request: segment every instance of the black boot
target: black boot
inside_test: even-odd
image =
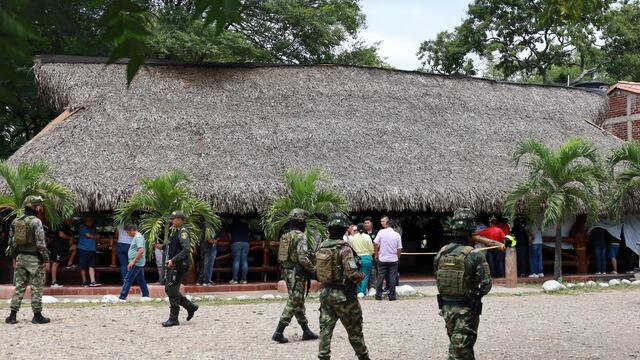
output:
[[[302,327],[303,333],[302,340],[315,340],[319,338],[318,335],[311,331],[311,329],[307,326],[309,325],[305,325],[303,326]]]
[[[287,325],[280,323],[279,323],[277,328],[272,337],[272,340],[277,342],[280,343],[287,343],[288,339],[283,335],[284,329],[285,329]]]
[[[14,324],[18,323],[16,316],[17,316],[17,311],[14,311],[12,310],[9,316],[5,319],[5,323],[10,324]]]
[[[37,312],[36,314],[35,312],[32,321],[33,324],[45,324],[50,322],[50,319],[45,317],[40,313],[42,312]]]
[[[167,321],[163,322],[162,325],[164,327],[168,327],[177,326],[179,325],[179,321],[177,319],[173,318],[170,317]]]
[[[370,360],[370,358],[367,352],[366,354],[360,355],[358,356],[358,360]]]
[[[187,315],[188,313],[186,320],[188,321],[192,319],[196,311],[198,310],[199,306],[193,303],[191,307],[187,309]]]

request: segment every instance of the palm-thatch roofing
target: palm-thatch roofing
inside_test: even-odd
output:
[[[165,63],[148,64],[127,90],[124,64],[104,66],[104,59],[44,57],[38,57],[34,69],[41,95],[59,109],[81,109],[50,126],[16,152],[9,161],[44,159],[55,165],[57,179],[77,192],[79,210],[113,210],[137,188],[140,178],[180,168],[191,174],[196,193],[210,200],[221,212],[253,213],[285,190],[282,175],[287,168],[324,168],[333,179],[333,187],[346,195],[352,210],[422,210],[445,211],[467,205],[481,211],[497,211],[508,190],[525,176],[508,162],[516,141],[528,137],[538,138],[551,146],[558,146],[570,136],[580,135],[607,151],[622,142],[596,126],[604,121],[607,99],[599,94],[573,88],[505,83],[476,78],[444,76],[414,72],[346,66],[185,65]]]

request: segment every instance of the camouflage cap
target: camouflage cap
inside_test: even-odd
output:
[[[294,208],[296,209],[291,210],[288,216],[289,220],[307,221],[306,220],[309,215],[307,211],[303,209],[298,208]]]
[[[452,217],[449,220],[449,226],[450,230],[460,230],[471,231],[475,230],[476,226],[476,219],[477,215],[475,211],[469,208],[460,208],[455,210]]]
[[[345,214],[336,212],[329,215],[327,225],[327,227],[341,227],[345,228],[350,227],[351,223]]]
[[[40,196],[31,195],[26,197],[23,203],[23,206],[31,208],[38,205],[42,205],[44,200],[41,196]]]

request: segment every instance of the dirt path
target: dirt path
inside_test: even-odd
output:
[[[315,359],[318,342],[301,342],[299,325],[292,325],[285,331],[291,343],[282,345],[272,343],[270,339],[284,303],[261,303],[257,304],[214,306],[204,304],[193,321],[174,328],[164,329],[158,324],[168,315],[167,305],[152,305],[88,307],[48,307],[44,313],[53,319],[51,324],[38,326],[30,324],[31,311],[27,309],[19,313],[20,324],[12,327],[2,324],[2,339],[0,343],[0,359],[117,359]],[[482,316],[476,354],[479,359],[640,359],[640,288],[575,295],[494,296],[485,298],[485,312]],[[365,337],[372,359],[445,359],[448,342],[442,320],[438,315],[435,298],[426,298],[390,302],[362,301],[365,319]],[[355,359],[343,328],[338,325],[332,347],[334,359]],[[314,301],[306,306],[313,330],[318,330],[318,303]]]

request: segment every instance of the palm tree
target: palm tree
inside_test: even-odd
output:
[[[552,150],[539,141],[534,139],[523,140],[518,143],[511,159],[513,165],[518,166],[522,158],[527,155],[529,159],[526,164],[528,171],[528,176],[526,180],[515,187],[508,195],[503,206],[504,213],[512,221],[520,209],[542,229],[554,226],[556,230],[555,247],[554,279],[559,280],[562,276],[562,236],[561,232],[562,222],[565,216],[572,214],[579,210],[585,210],[587,214],[587,223],[593,223],[597,221],[599,210],[598,187],[605,179],[605,173],[602,169],[597,149],[593,144],[579,137],[571,137],[556,150]],[[538,223],[540,212],[543,214],[542,223]]]
[[[32,195],[42,196],[44,203],[44,214],[49,225],[54,227],[61,223],[64,219],[72,215],[74,211],[74,196],[71,190],[52,179],[51,175],[53,171],[52,167],[43,161],[25,162],[15,166],[3,161],[0,164],[0,175],[6,183],[6,192],[0,195],[0,210],[4,215],[4,221],[23,214],[24,210],[22,205],[26,197]]]
[[[144,236],[149,247],[149,253],[153,254],[152,248],[154,243],[159,242],[163,244],[167,243],[171,232],[170,223],[168,218],[171,213],[178,210],[183,211],[185,215],[185,223],[190,232],[191,244],[190,260],[199,243],[202,228],[205,232],[205,236],[210,236],[220,225],[220,218],[209,203],[196,197],[188,183],[188,177],[182,170],[175,170],[153,178],[145,178],[141,180],[142,189],[136,193],[119,208],[115,212],[114,218],[117,223],[124,224],[139,220],[140,231]]]
[[[608,168],[610,177],[613,179],[610,194],[607,204],[609,209],[611,218],[615,220],[619,220],[623,205],[623,199],[625,195],[633,192],[640,187],[640,141],[625,142],[620,148],[614,150],[608,158]],[[616,174],[614,171],[618,165],[624,165]]]
[[[278,239],[282,229],[288,222],[288,215],[291,210],[297,208],[306,210],[309,214],[306,229],[307,238],[312,242],[316,234],[325,239],[329,232],[325,225],[326,217],[333,212],[347,212],[347,203],[345,197],[337,191],[324,188],[319,188],[319,184],[329,184],[330,179],[326,173],[319,169],[314,168],[306,172],[289,169],[284,174],[284,179],[288,189],[288,194],[271,202],[261,216],[261,222],[267,239]]]

